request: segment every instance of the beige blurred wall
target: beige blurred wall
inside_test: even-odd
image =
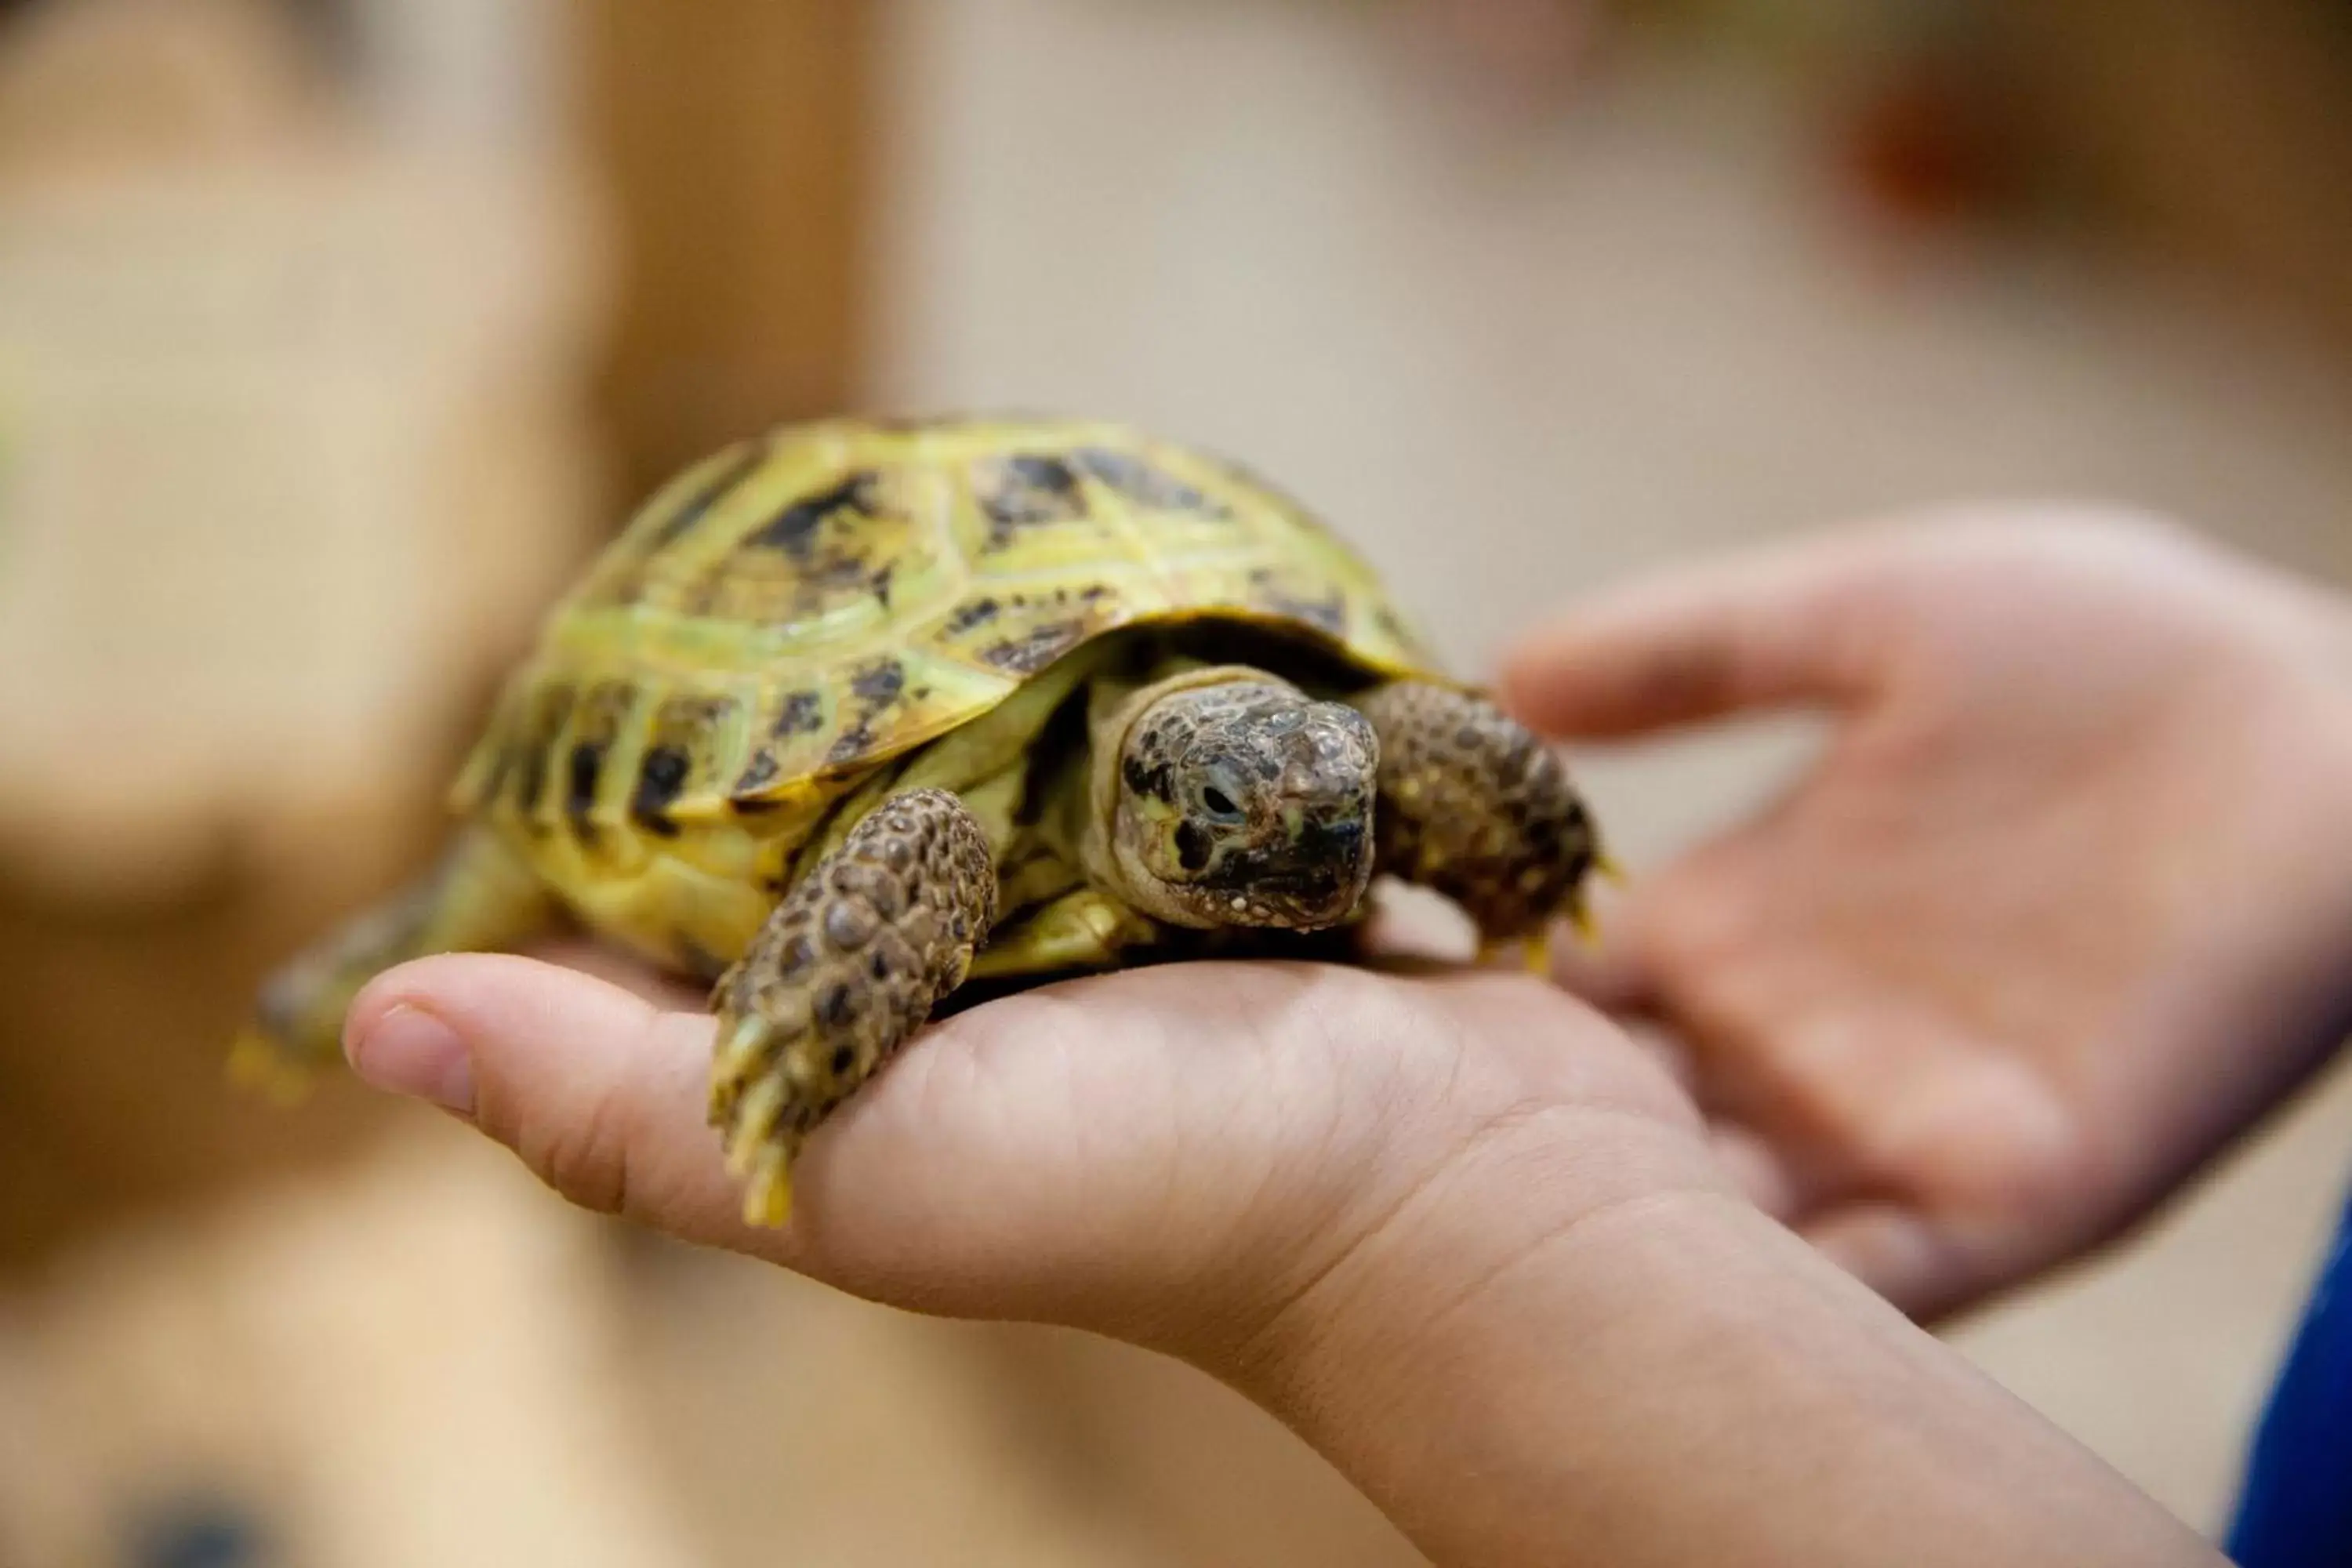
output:
[[[2172,510],[2274,559],[2352,582],[2352,389],[2287,323],[2226,308],[2210,287],[2047,257],[1900,255],[1843,231],[1799,129],[1752,83],[1648,68],[1607,79],[1557,115],[1509,113],[1374,7],[1297,3],[1155,5],[1138,0],[922,0],[893,6],[887,47],[879,387],[888,403],[1106,411],[1234,450],[1326,509],[1412,592],[1446,647],[1473,670],[1552,605],[1635,570],[1828,521],[1953,498],[2095,494]],[[2343,1079],[2124,1257],[1990,1315],[1956,1334],[1967,1352],[2195,1522],[2214,1524],[2231,1493],[2241,1444],[2352,1164],[2352,1079]],[[1769,732],[1586,763],[1606,818],[1643,864],[1753,795],[1798,741]]]

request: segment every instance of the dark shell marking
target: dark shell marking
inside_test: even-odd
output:
[[[1001,606],[993,596],[984,596],[958,608],[948,619],[943,627],[944,634],[950,637],[961,636],[994,619],[1000,614]]]
[[[1314,597],[1273,569],[1262,568],[1251,573],[1249,580],[1251,600],[1255,605],[1278,617],[1303,622],[1335,636],[1345,628],[1347,615],[1346,599],[1336,590]]]
[[[514,771],[513,808],[528,824],[539,821],[551,762],[576,700],[575,689],[568,684],[550,684],[534,692],[519,742],[519,763]]]
[[[779,804],[764,793],[785,775],[779,753],[799,739],[816,735],[825,728],[824,695],[817,690],[801,689],[788,693],[778,706],[767,737],[730,787],[729,803],[737,812],[754,815],[772,810]]]
[[[690,614],[714,621],[768,626],[801,626],[861,605],[876,623],[887,616],[906,578],[937,566],[939,543],[908,501],[908,471],[862,466],[775,510],[700,568],[684,602]]]
[[[824,701],[821,693],[810,690],[798,690],[790,694],[780,707],[771,732],[780,738],[814,732],[823,726]]]
[[[596,839],[595,817],[606,763],[614,746],[622,739],[640,690],[627,682],[606,679],[591,688],[580,702],[571,730],[571,746],[567,764],[563,812],[572,830],[584,847]]]
[[[974,465],[971,482],[979,505],[991,524],[992,542],[1001,542],[1024,527],[1078,521],[1087,515],[1076,476],[1068,462],[1055,456],[1020,453],[1007,458],[985,459]]]
[[[852,691],[866,707],[869,714],[897,700],[905,686],[905,668],[896,657],[886,656],[856,670],[851,679]]]
[[[878,515],[869,500],[877,479],[871,469],[854,472],[825,492],[791,503],[768,522],[746,536],[740,548],[780,550],[795,560],[805,563],[813,558],[817,532],[828,519],[843,511],[866,516]]]
[[[982,648],[980,656],[990,667],[1013,674],[1025,676],[1040,671],[1083,641],[1089,628],[1083,619],[1065,619],[1039,625],[1017,639],[1002,639]]]
[[[724,729],[739,713],[739,705],[725,698],[688,695],[669,698],[657,711],[650,742],[641,761],[629,807],[630,818],[646,831],[663,838],[676,837],[680,830],[669,809],[693,788],[706,786],[719,765]]]
[[[1213,458],[1098,424],[946,420],[892,426],[848,421],[780,430],[719,454],[663,489],[562,609],[461,782],[460,804],[569,830],[584,848],[616,827],[667,836],[691,824],[789,809],[787,833],[807,832],[816,803],[856,774],[988,710],[1017,686],[1108,630],[1175,621],[1209,658],[1238,656],[1284,670],[1287,640],[1243,643],[1247,626],[1293,626],[1327,640],[1314,655],[1351,681],[1412,673],[1429,664],[1366,566],[1283,498],[1250,487]],[[730,706],[724,724],[680,719],[710,700]]]
[[[1232,516],[1230,508],[1134,455],[1101,447],[1085,447],[1073,454],[1074,461],[1087,474],[1133,505],[1149,510],[1184,512],[1222,519]]]
[[[678,539],[698,525],[726,497],[765,461],[770,448],[765,441],[745,442],[712,479],[657,527],[651,535],[651,548],[656,550]]]
[[[638,825],[658,837],[676,837],[679,826],[667,815],[668,808],[682,795],[692,770],[691,755],[677,747],[658,744],[648,748],[642,760],[629,814]]]

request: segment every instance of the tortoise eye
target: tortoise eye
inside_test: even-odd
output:
[[[1248,793],[1229,767],[1219,765],[1209,770],[1202,781],[1197,801],[1200,813],[1210,820],[1222,824],[1235,824],[1244,820],[1245,815],[1238,803]]]

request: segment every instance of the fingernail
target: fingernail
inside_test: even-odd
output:
[[[354,1072],[376,1089],[427,1100],[452,1112],[468,1116],[473,1110],[474,1089],[470,1061],[457,1035],[432,1014],[404,1003],[388,1009],[354,1042],[349,1054]]]

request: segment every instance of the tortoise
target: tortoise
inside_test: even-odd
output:
[[[452,789],[459,827],[437,864],[412,887],[297,957],[265,984],[235,1059],[249,1073],[285,1075],[337,1057],[345,1009],[369,977],[430,952],[512,949],[568,922],[711,984],[718,1026],[709,1102],[753,1225],[785,1222],[793,1160],[810,1133],[967,981],[1013,983],[1353,927],[1378,871],[1452,898],[1491,943],[1538,942],[1557,916],[1577,917],[1599,847],[1587,810],[1553,751],[1440,665],[1367,563],[1291,499],[1229,461],[1107,422],[962,418],[902,423],[840,418],[781,427],[717,452],[658,489],[551,614]]]

